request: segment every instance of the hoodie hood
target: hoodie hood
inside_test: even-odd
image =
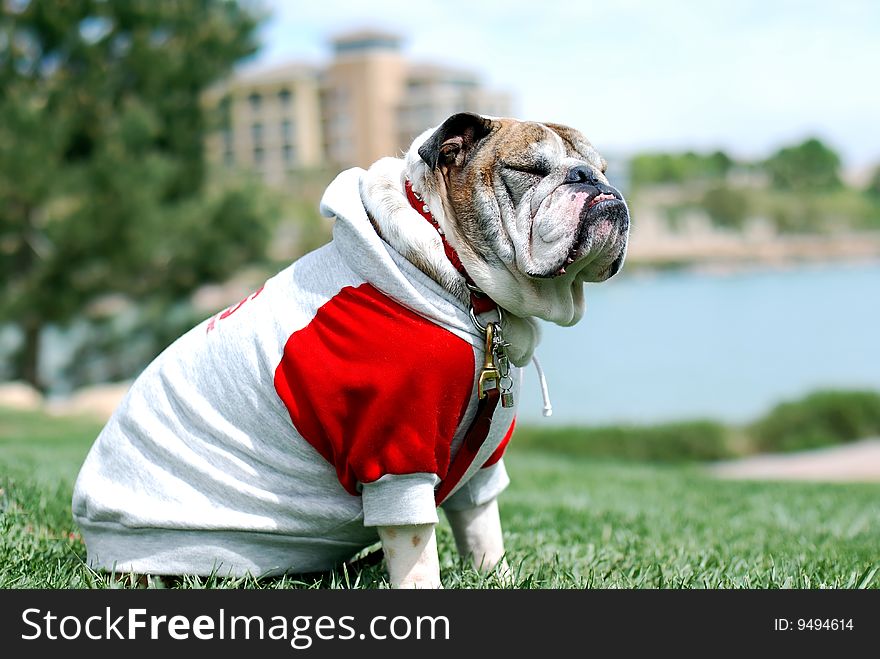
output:
[[[325,191],[320,206],[321,215],[335,219],[333,233],[334,241],[349,267],[379,290],[409,309],[468,340],[471,344],[483,349],[485,336],[475,328],[470,316],[469,296],[460,275],[446,257],[441,239],[435,228],[410,206],[404,191],[405,161],[393,158],[383,158],[368,170],[354,168],[341,172]],[[530,361],[540,337],[539,325],[535,319],[518,317],[505,311],[503,325],[505,341],[509,343],[508,356],[515,366],[524,366]],[[369,199],[371,216],[388,240],[379,235],[365,208],[363,198]],[[405,255],[425,265],[433,277],[415,265]],[[481,317],[482,322],[497,320],[494,311]]]
[[[423,272],[379,236],[368,216],[360,195],[361,181],[368,173],[361,168],[353,168],[340,173],[327,188],[320,203],[320,214],[335,220],[333,237],[339,251],[350,268],[373,286],[412,311],[468,340],[472,345],[481,346],[483,339],[472,323],[467,305]],[[401,192],[406,209],[396,209],[397,213],[407,210],[413,217],[402,216],[402,221],[410,221],[419,228],[423,225],[434,231],[409,205]]]

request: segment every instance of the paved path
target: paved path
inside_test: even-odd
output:
[[[720,478],[735,479],[834,481],[851,481],[880,482],[880,438],[874,438],[843,445],[789,454],[760,455],[736,460],[715,463],[709,466],[709,471]]]

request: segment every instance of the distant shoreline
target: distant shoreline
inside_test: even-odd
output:
[[[766,266],[784,267],[815,263],[865,263],[880,262],[880,232],[823,235],[794,235],[761,237],[718,234],[694,236],[653,236],[642,241],[635,233],[628,249],[627,264],[631,267],[653,269],[695,268],[707,272],[726,272]]]

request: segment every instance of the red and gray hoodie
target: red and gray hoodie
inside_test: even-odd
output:
[[[91,448],[76,482],[72,509],[87,546],[89,564],[97,569],[159,574],[270,575],[328,569],[378,541],[377,526],[437,523],[435,493],[476,412],[476,380],[483,358],[483,338],[474,328],[466,306],[381,240],[365,213],[357,188],[364,170],[352,169],[340,174],[323,195],[322,212],[335,218],[332,242],[294,262],[245,299],[198,325],[173,343],[142,372]],[[497,408],[485,444],[442,506],[451,509],[469,508],[493,500],[509,483],[501,457],[513,426],[515,408]]]

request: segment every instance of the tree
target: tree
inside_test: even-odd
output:
[[[747,191],[722,185],[711,188],[704,193],[701,205],[709,215],[715,225],[730,229],[741,230],[750,213],[750,198]]]
[[[630,177],[633,186],[660,184],[678,184],[698,182],[724,181],[735,162],[723,151],[716,151],[707,155],[699,154],[692,151],[682,153],[641,153],[633,157],[630,164]]]
[[[876,165],[874,168],[870,177],[865,191],[870,198],[877,202],[880,202],[880,165]]]
[[[770,178],[771,184],[777,188],[787,190],[822,191],[837,189],[842,185],[840,177],[841,160],[836,152],[816,138],[811,138],[798,145],[782,148],[764,162],[764,168]]]
[[[725,179],[734,165],[733,159],[723,151],[717,150],[705,158],[705,167],[712,177],[721,180]]]
[[[49,0],[3,2],[0,17],[0,280],[0,322],[19,327],[23,338],[15,375],[42,389],[38,367],[41,334],[48,325],[70,323],[101,297],[118,293],[142,303],[171,304],[192,292],[202,282],[221,279],[264,253],[272,225],[257,196],[245,189],[208,190],[202,151],[208,119],[200,100],[205,89],[225,75],[236,61],[254,52],[257,17],[235,2],[220,0],[185,2],[169,0],[74,0],[62,3]]]

